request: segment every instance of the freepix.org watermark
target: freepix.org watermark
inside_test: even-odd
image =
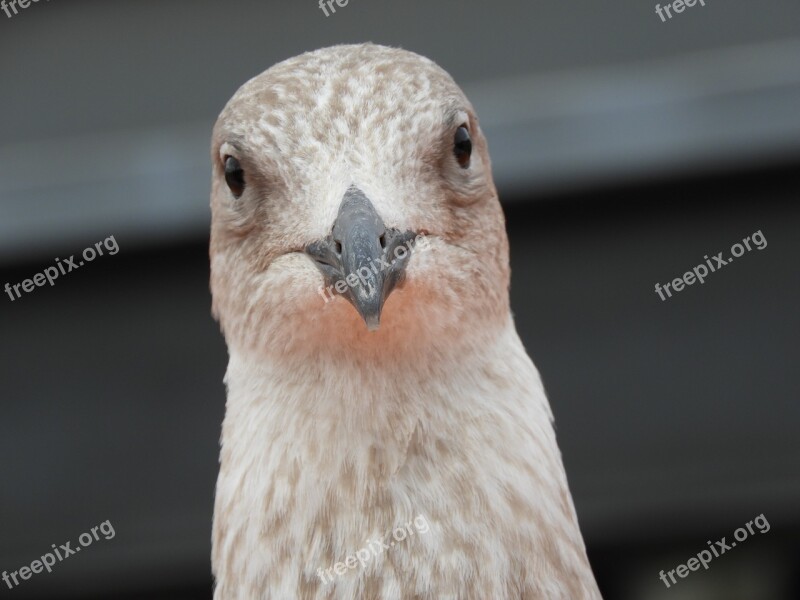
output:
[[[317,293],[321,295],[326,304],[334,298],[334,291],[339,294],[345,294],[348,287],[353,288],[362,285],[366,287],[368,283],[366,277],[371,273],[376,274],[390,268],[397,260],[401,260],[407,257],[413,248],[414,252],[418,254],[430,248],[430,242],[425,235],[419,234],[416,238],[396,247],[393,252],[394,258],[390,263],[384,258],[375,259],[370,266],[363,266],[354,273],[349,274],[346,278],[338,280],[335,285],[331,285],[326,288],[319,287]]]
[[[324,13],[326,17],[330,16],[329,11],[335,14],[336,10],[333,4],[335,4],[342,8],[346,6],[349,2],[349,0],[319,0],[319,7]]]
[[[689,559],[686,564],[681,564],[666,573],[662,570],[658,576],[668,589],[676,583],[675,574],[682,578],[687,577],[690,572],[699,570],[701,564],[706,571],[710,562],[736,546],[738,542],[742,542],[755,533],[753,525],[757,527],[759,532],[763,534],[770,530],[770,525],[763,513],[749,522],[745,526],[737,529],[734,533],[735,540],[728,544],[725,537],[715,542],[707,541],[710,550],[705,549],[697,554],[697,556]],[[672,583],[667,580],[668,575]]]
[[[2,0],[0,3],[0,8],[4,11],[9,19],[18,14],[18,10],[17,6],[21,9],[26,9],[33,3],[39,2],[39,0]]]
[[[83,251],[81,255],[83,259],[76,263],[75,254],[64,260],[56,257],[56,265],[48,267],[43,271],[24,281],[13,285],[6,283],[4,289],[12,302],[21,297],[20,289],[26,293],[30,293],[37,287],[44,286],[46,282],[52,287],[59,276],[65,275],[104,254],[103,247],[113,256],[119,251],[119,247],[113,235],[101,242],[97,242],[94,247],[90,246]]]
[[[79,546],[71,547],[73,542],[68,542],[57,547],[56,544],[52,544],[52,551],[45,554],[30,564],[10,573],[3,571],[0,579],[5,582],[9,589],[13,589],[21,584],[20,580],[24,581],[30,579],[33,574],[38,574],[45,570],[51,574],[53,566],[89,546],[101,539],[99,534],[102,534],[105,540],[112,540],[116,534],[111,522],[107,520],[98,526],[92,527],[90,531],[80,535],[78,539]]]
[[[730,250],[731,256],[726,259],[721,251],[709,260],[708,254],[704,256],[706,262],[698,265],[691,271],[686,272],[682,277],[675,278],[672,282],[665,283],[662,287],[659,283],[655,283],[655,291],[663,302],[668,297],[672,297],[672,291],[679,292],[683,290],[685,286],[689,286],[698,281],[702,285],[709,274],[728,264],[737,258],[754,249],[762,250],[767,247],[767,241],[760,229],[758,231],[744,238],[741,243],[734,244]]]
[[[359,550],[354,554],[347,556],[344,562],[339,562],[324,571],[320,568],[316,572],[324,585],[334,580],[334,575],[341,576],[345,575],[349,569],[354,569],[359,565],[363,568],[374,558],[386,550],[390,550],[397,542],[401,542],[414,535],[415,531],[421,534],[428,533],[430,527],[424,515],[418,515],[414,519],[386,534],[382,538],[372,541],[367,540],[367,545]]]
[[[687,7],[691,8],[698,4],[705,7],[705,0],[674,0],[674,1],[662,7],[659,3],[654,9],[663,22],[673,18],[673,10],[675,14],[682,13]]]

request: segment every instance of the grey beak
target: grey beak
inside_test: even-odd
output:
[[[328,287],[332,286],[350,301],[364,320],[370,332],[378,329],[383,306],[390,293],[403,279],[415,234],[409,230],[403,233],[395,229],[387,229],[371,202],[359,188],[352,186],[344,195],[331,235],[306,247],[306,253],[314,259],[324,276]]]

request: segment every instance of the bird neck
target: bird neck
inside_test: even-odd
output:
[[[521,557],[539,556],[531,581],[559,578],[575,598],[595,598],[579,590],[590,589],[592,578],[551,423],[552,416],[539,376],[512,325],[493,341],[444,364],[420,359],[413,369],[369,369],[368,364],[346,367],[325,361],[290,365],[252,361],[233,353],[226,377],[229,393],[222,437],[221,465],[215,506],[214,561],[217,576],[236,569],[246,570],[250,553],[261,552],[266,573],[277,569],[282,555],[276,550],[287,544],[313,564],[328,564],[348,548],[359,548],[372,529],[384,530],[421,515],[439,527],[425,539],[439,548],[468,547],[474,539],[484,540],[471,568],[499,560],[509,577]],[[333,550],[323,540],[339,540]]]

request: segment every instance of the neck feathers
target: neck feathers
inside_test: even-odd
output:
[[[553,430],[551,412],[538,375],[511,325],[495,342],[449,363],[435,364],[420,361],[414,369],[379,370],[320,362],[313,365],[256,365],[233,355],[227,376],[229,394],[222,438],[221,466],[215,510],[214,559],[218,600],[237,597],[224,592],[248,587],[251,598],[291,597],[322,598],[333,588],[333,598],[362,597],[348,592],[380,587],[392,579],[410,595],[422,581],[434,599],[442,596],[508,598],[560,598],[599,598],[587,560]],[[369,564],[328,580],[317,573],[341,562],[374,539],[421,516],[431,529],[373,558]]]

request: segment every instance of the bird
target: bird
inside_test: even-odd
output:
[[[368,43],[331,46],[283,60],[241,86],[221,111],[212,132],[211,227],[209,249],[212,310],[227,344],[226,395],[212,529],[214,600],[439,600],[594,600],[601,597],[587,555],[554,430],[553,415],[539,373],[520,340],[509,305],[509,245],[486,140],[473,107],[453,78],[432,60],[405,49]]]

